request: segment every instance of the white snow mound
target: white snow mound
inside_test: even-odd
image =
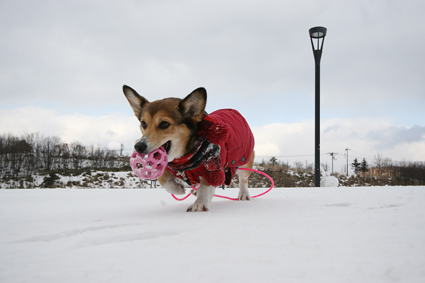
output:
[[[320,186],[323,187],[338,187],[339,183],[339,181],[336,177],[332,176],[328,176],[321,179]]]

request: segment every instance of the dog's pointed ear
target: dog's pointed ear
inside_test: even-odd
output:
[[[150,103],[146,99],[138,94],[135,90],[130,87],[126,85],[123,86],[123,91],[133,110],[136,117],[139,119],[141,118],[141,114],[143,107],[146,103]]]
[[[185,118],[197,122],[201,121],[203,117],[206,105],[207,99],[207,94],[206,89],[201,87],[195,90],[180,102],[179,107]]]

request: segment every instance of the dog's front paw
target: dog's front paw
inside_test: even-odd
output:
[[[251,198],[248,192],[239,192],[238,199],[239,200],[243,201],[247,201],[251,200]]]
[[[187,212],[208,212],[209,210],[209,204],[203,203],[194,203],[194,204],[188,207]]]
[[[181,183],[177,181],[174,179],[167,181],[165,185],[164,186],[165,189],[168,193],[177,195],[181,195],[185,194],[186,191],[184,185]]]

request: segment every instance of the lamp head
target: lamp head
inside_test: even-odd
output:
[[[309,32],[311,38],[318,38],[316,39],[322,38],[326,36],[327,29],[324,27],[318,26],[310,29]]]

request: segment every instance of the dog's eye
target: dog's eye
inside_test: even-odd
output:
[[[170,125],[170,123],[165,121],[163,121],[159,124],[159,128],[162,129],[167,129]]]
[[[145,121],[142,121],[141,123],[141,127],[144,129],[146,129],[147,125]]]

